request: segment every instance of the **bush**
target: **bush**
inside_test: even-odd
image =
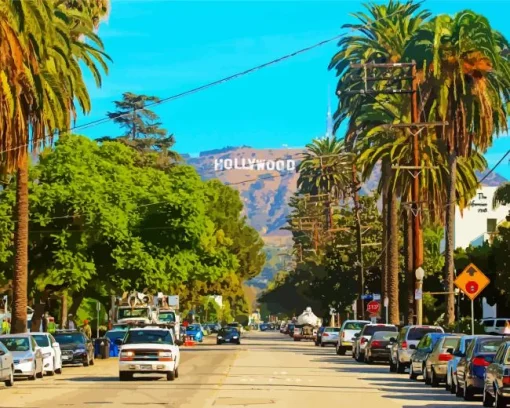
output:
[[[455,333],[460,333],[471,334],[471,317],[464,317],[460,319],[460,320],[449,325],[445,325],[444,328],[446,332]],[[474,334],[485,334],[483,326],[475,319]]]

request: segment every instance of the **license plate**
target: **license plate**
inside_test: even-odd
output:
[[[71,356],[63,356],[63,360],[70,360],[71,358]]]
[[[230,339],[225,339],[225,342],[230,342]]]
[[[150,365],[141,365],[140,368],[142,370],[151,370],[152,368],[152,366]]]

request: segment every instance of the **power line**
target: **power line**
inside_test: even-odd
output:
[[[318,42],[312,45],[293,52],[267,62],[234,74],[205,84],[173,95],[148,104],[143,107],[144,109],[156,106],[193,94],[252,73],[262,69],[279,63],[322,46],[329,43],[347,36],[347,33],[343,33]],[[51,139],[59,133],[68,133],[76,130],[80,130],[99,125],[110,121],[116,118],[132,115],[133,112],[123,114],[119,114],[114,117],[106,117],[83,124],[59,131],[55,131],[51,134],[44,137],[41,143],[45,143],[47,139]],[[363,25],[356,29],[367,29],[374,24],[398,14],[398,10],[380,18],[373,20],[374,21]],[[1,151],[0,154],[28,147],[31,143],[26,143]],[[135,108],[135,112],[139,110]],[[351,30],[355,30],[353,27]]]

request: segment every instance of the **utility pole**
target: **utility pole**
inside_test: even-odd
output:
[[[365,303],[364,301],[365,283],[363,265],[362,239],[361,226],[360,211],[360,207],[358,189],[359,189],[356,165],[353,163],[353,196],[355,216],[356,226],[356,252],[358,273],[360,284],[360,289],[361,315],[361,319],[364,320],[365,314]]]

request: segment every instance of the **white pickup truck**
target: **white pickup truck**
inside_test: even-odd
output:
[[[133,379],[134,374],[158,374],[166,376],[167,380],[172,381],[179,376],[180,351],[179,349],[180,341],[175,339],[172,328],[155,324],[130,328],[123,339],[118,339],[114,342],[120,346],[119,359],[119,381],[127,381]]]

